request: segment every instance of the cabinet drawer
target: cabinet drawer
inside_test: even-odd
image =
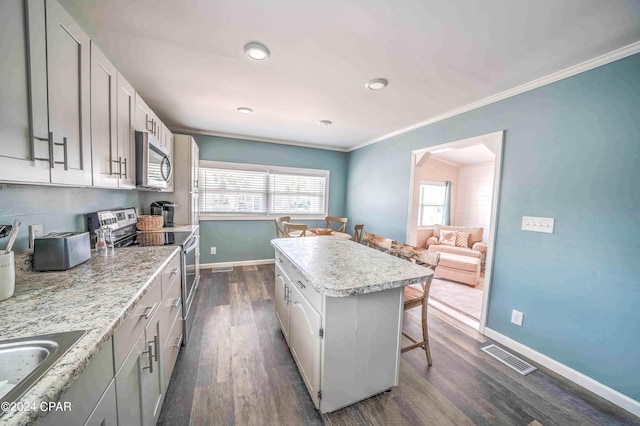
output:
[[[283,272],[288,275],[289,274],[289,270],[291,267],[289,260],[280,252],[277,249],[275,252],[275,264],[279,266]]]
[[[322,304],[323,296],[313,288],[306,278],[296,269],[294,265],[290,265],[289,271],[287,272],[292,283],[309,302],[317,311],[322,312]]]
[[[162,289],[162,299],[166,298],[166,295],[170,290],[175,283],[179,283],[181,280],[181,276],[180,253],[177,253],[167,266],[163,270],[161,275]]]
[[[182,320],[181,315],[177,315],[165,342],[163,343],[161,359],[163,364],[163,376],[164,380],[162,386],[165,392],[167,388],[182,344],[182,337],[183,333],[182,328]]]
[[[160,329],[163,336],[166,336],[170,329],[176,317],[181,317],[182,310],[181,285],[181,280],[176,280],[166,292],[164,292],[159,312],[160,324]]]
[[[150,285],[150,289],[130,312],[114,333],[114,361],[115,371],[117,372],[130,350],[135,340],[143,330],[150,319],[161,305],[161,293],[160,276],[156,276]]]

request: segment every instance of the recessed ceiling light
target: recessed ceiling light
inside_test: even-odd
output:
[[[266,59],[270,56],[270,52],[268,48],[262,44],[257,42],[250,42],[244,46],[244,52],[252,59],[257,61],[261,61]]]
[[[321,126],[329,126],[333,124],[332,121],[328,120],[321,120],[317,122]]]
[[[240,113],[247,114],[251,114],[254,112],[251,108],[245,107],[238,107],[237,110]]]
[[[366,83],[365,87],[366,87],[371,90],[380,90],[384,88],[388,85],[388,80],[387,80],[383,78],[376,78]]]

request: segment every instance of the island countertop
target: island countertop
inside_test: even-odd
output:
[[[117,327],[148,290],[150,284],[156,276],[180,250],[180,246],[160,246],[156,247],[133,247],[117,249],[109,256],[98,255],[94,250],[90,260],[70,270],[58,272],[33,272],[25,263],[30,257],[22,255],[16,255],[16,284],[14,296],[0,303],[0,340],[10,339],[77,330],[87,330],[86,334],[29,390],[18,400],[38,407],[41,402],[57,402],[64,390],[69,387],[112,335]],[[36,421],[47,413],[42,411],[0,412],[0,425],[26,425]]]
[[[285,256],[292,264],[308,281],[317,292],[332,297],[345,297],[357,294],[365,294],[422,282],[428,279],[433,273],[430,269],[348,240],[328,236],[315,238],[280,238],[271,241],[272,246]]]

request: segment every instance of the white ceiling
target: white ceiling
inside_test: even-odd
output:
[[[640,40],[640,0],[496,0],[474,1],[431,0],[331,0],[315,1],[281,0],[59,0],[95,41],[169,128],[345,149],[364,144],[445,113],[604,54]],[[244,55],[243,46],[252,40],[267,44],[272,54],[268,61],[253,62]],[[374,92],[365,88],[366,81],[381,76],[391,81],[386,89]],[[248,106],[256,112],[249,116],[236,111],[237,107]],[[334,121],[332,126],[322,127],[316,122],[323,119]]]

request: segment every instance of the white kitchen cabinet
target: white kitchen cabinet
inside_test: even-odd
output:
[[[46,11],[47,81],[48,87],[49,144],[52,148],[51,183],[90,186],[92,182],[91,163],[90,106],[90,40],[87,35],[61,6],[54,0],[46,0]]]
[[[176,255],[163,271],[161,279],[162,287],[162,304],[160,310],[161,321],[160,330],[160,337],[162,356],[162,388],[164,392],[167,389],[182,341],[183,332],[182,327],[182,312],[181,283],[182,271],[180,265],[180,255]]]
[[[182,334],[181,307],[181,281],[180,254],[176,253],[165,268],[156,277],[150,288],[132,312],[130,316],[123,321],[114,334],[114,357],[116,369],[116,394],[118,410],[118,425],[155,425],[158,418],[180,346]],[[123,361],[123,352],[126,356]]]
[[[118,157],[117,122],[117,96],[118,92],[117,69],[106,57],[94,42],[91,42],[91,130],[92,154],[93,186],[108,188],[117,188],[121,171],[121,164]]]
[[[320,391],[320,367],[322,324],[322,316],[311,305],[301,292],[296,284],[290,283],[288,292],[290,301],[289,341],[291,352],[296,362],[315,407],[319,407]]]
[[[136,131],[147,132],[155,137],[160,142],[161,137],[160,133],[161,129],[161,123],[155,114],[142,98],[139,93],[136,93],[135,128]]]
[[[90,109],[90,40],[82,30],[55,0],[25,1],[8,0],[1,2],[0,25],[12,36],[1,43],[2,71],[3,78],[0,84],[0,101],[3,113],[0,119],[0,180],[6,181],[91,186],[91,168]]]
[[[275,310],[277,318],[286,341],[290,345],[289,337],[290,319],[289,297],[288,297],[290,281],[286,277],[280,266],[276,264],[275,279]]]
[[[174,149],[174,135],[164,124],[160,122],[161,134],[160,132],[161,141],[162,145],[166,148],[169,154],[169,158],[172,166],[171,172],[167,187],[160,190],[160,192],[173,192],[174,190],[175,175],[176,169]]]
[[[132,189],[136,186],[135,178],[135,126],[134,122],[135,118],[135,90],[122,75],[118,71],[117,78],[117,141],[118,163],[119,167],[118,172],[118,188]]]
[[[111,419],[116,419],[116,409],[115,402],[109,403],[111,397],[108,393],[113,381],[113,363],[112,340],[109,339],[95,357],[90,361],[88,365],[74,382],[72,386],[63,393],[59,401],[63,407],[65,403],[71,404],[71,410],[56,410],[51,412],[43,419],[42,424],[46,426],[63,426],[81,424],[97,424],[87,422],[93,418],[101,417]]]
[[[109,386],[105,392],[89,418],[85,423],[85,426],[117,426],[117,411],[116,402],[115,379],[112,379]]]
[[[8,181],[42,183],[50,183],[48,133],[46,65],[45,11],[43,2],[26,2],[22,0],[2,0],[0,4],[0,27],[4,33],[0,47],[0,75],[4,76],[0,80],[0,145],[0,181]],[[39,126],[34,130],[31,123],[35,120]]]
[[[189,135],[175,134],[173,140],[172,158],[173,170],[172,176],[173,190],[172,194],[164,194],[160,197],[154,197],[153,201],[163,199],[175,202],[178,206],[175,211],[174,223],[184,225],[199,225],[199,195],[198,182],[199,150],[198,146],[193,138]]]
[[[400,356],[400,338],[402,327],[403,288],[399,287],[363,294],[355,294],[344,297],[330,297],[318,292],[297,266],[276,248],[275,289],[275,308],[278,321],[313,403],[322,413],[331,412],[391,388],[398,385]]]

